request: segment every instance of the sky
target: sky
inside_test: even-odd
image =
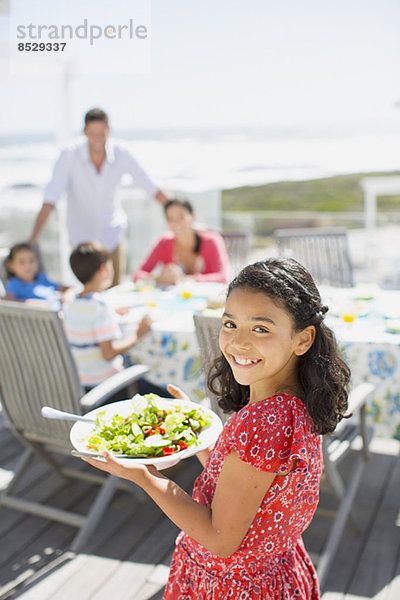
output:
[[[108,57],[99,52],[94,72],[76,73],[70,76],[67,96],[69,126],[74,133],[80,130],[83,115],[89,107],[100,106],[109,112],[114,130],[195,128],[324,126],[328,128],[337,125],[389,129],[400,125],[400,2],[392,0],[121,0],[111,3],[107,0],[70,0],[64,4],[48,0],[35,0],[44,22],[56,5],[60,22],[81,22],[84,16],[101,21],[113,6],[112,19],[121,22],[128,17],[148,19],[148,38],[142,46],[148,49],[150,62],[140,71],[133,56],[140,44],[122,47],[119,56]],[[60,91],[60,77],[54,74],[45,76],[32,69],[22,74],[10,73],[6,54],[16,42],[9,33],[10,16],[0,13],[1,86],[0,105],[0,134],[55,132],[64,109]],[[32,4],[31,0],[13,0],[14,11],[23,13]],[[83,48],[77,62],[88,59]],[[6,5],[6,0],[0,0],[0,11]]]

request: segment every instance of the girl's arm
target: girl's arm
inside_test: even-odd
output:
[[[46,300],[42,299],[33,298],[23,299],[17,298],[10,292],[8,292],[0,299],[4,301],[9,301],[23,303],[34,307],[49,308],[51,307],[49,303]]]
[[[13,277],[5,283],[5,294],[2,299],[2,300],[9,301],[13,301],[22,302],[25,300],[18,298],[18,289],[16,289],[16,284],[18,288],[17,280]]]
[[[204,467],[211,453],[213,446],[210,446],[210,447],[203,450],[197,453],[196,456],[199,461],[203,467]]]
[[[3,296],[2,300],[9,301],[21,301],[17,299],[16,299],[14,295],[10,292],[5,292],[7,293]]]
[[[207,507],[197,503],[179,486],[159,472],[152,466],[122,464],[108,453],[104,452],[105,462],[94,459],[83,459],[90,464],[102,470],[131,481],[142,487],[176,525],[212,553],[221,557],[228,557],[236,551],[248,530],[267,491],[276,475],[258,470],[241,460],[236,452],[232,451],[225,459],[220,473],[211,507]]]

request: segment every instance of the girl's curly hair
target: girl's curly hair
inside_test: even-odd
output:
[[[316,333],[314,341],[310,349],[298,359],[298,375],[301,388],[301,399],[311,416],[316,434],[323,434],[332,432],[340,420],[345,417],[348,406],[348,386],[350,378],[350,369],[342,359],[333,333],[323,321],[328,308],[322,304],[319,292],[309,272],[294,259],[271,258],[246,266],[233,280],[229,286],[227,296],[235,289],[242,288],[264,293],[291,315],[296,333],[311,325],[315,326]],[[214,362],[208,377],[208,387],[217,396],[220,407],[226,412],[237,411],[248,403],[249,387],[241,385],[234,379],[233,373],[225,357],[221,354]]]

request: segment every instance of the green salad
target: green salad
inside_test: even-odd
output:
[[[154,394],[141,395],[137,394],[132,400],[132,412],[127,416],[121,416],[117,414],[107,417],[106,410],[99,411],[96,416],[95,424],[90,436],[87,441],[87,447],[92,450],[101,451],[107,450],[115,454],[123,454],[132,456],[149,458],[167,456],[183,450],[197,443],[197,437],[203,429],[211,423],[212,419],[201,407],[197,408],[173,400],[169,401]]]

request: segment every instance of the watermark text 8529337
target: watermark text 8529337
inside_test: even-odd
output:
[[[35,42],[20,42],[17,46],[18,51],[23,52],[41,52],[48,51],[46,52],[52,51],[57,52],[64,51],[66,46],[66,42],[39,42],[41,43]]]
[[[49,0],[14,0],[10,3],[10,15],[8,19],[8,62],[10,73],[45,74],[91,75],[96,74],[143,74],[151,72],[151,0],[122,0],[118,2],[80,2],[85,5],[84,19],[81,12],[72,10],[70,5],[75,3],[56,2]],[[101,11],[97,5],[102,4]]]

